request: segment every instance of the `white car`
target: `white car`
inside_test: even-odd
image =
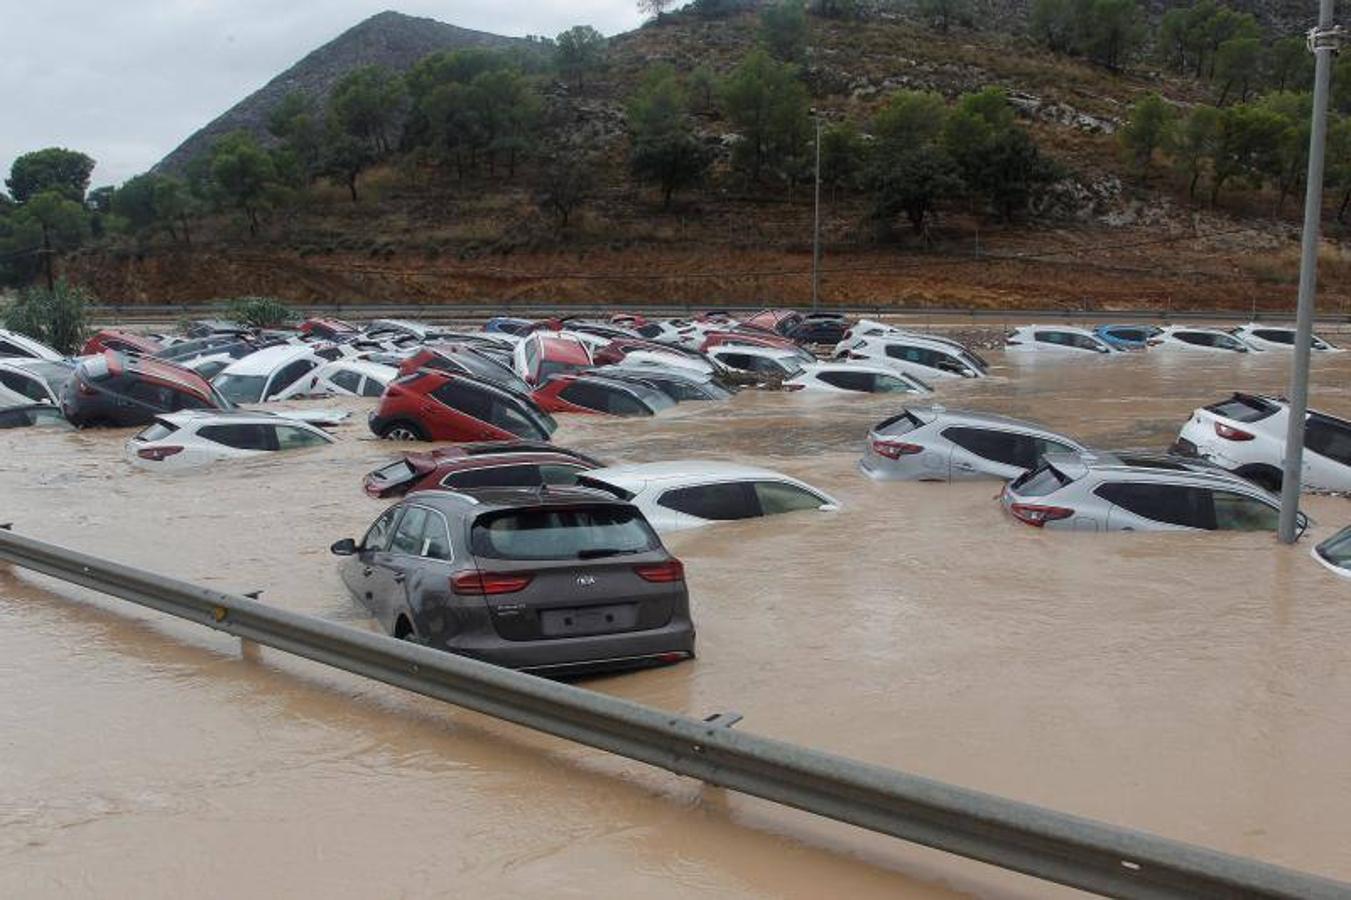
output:
[[[635,504],[658,532],[667,532],[703,526],[717,522],[743,519],[803,510],[834,511],[841,505],[830,496],[807,484],[772,470],[723,462],[679,461],[603,468],[579,475],[577,484],[599,489],[622,497]]]
[[[398,377],[398,368],[357,358],[349,358],[328,363],[314,370],[309,377],[287,391],[278,399],[287,399],[300,396],[347,396],[380,397],[389,383]]]
[[[1351,526],[1348,526],[1314,547],[1311,552],[1315,559],[1334,573],[1345,579],[1351,579]]]
[[[846,361],[842,362],[826,362],[807,365],[800,374],[784,382],[784,388],[791,391],[802,391],[852,394],[863,393],[910,393],[915,394],[932,393],[932,387],[914,376],[906,374],[888,366],[861,361]]]
[[[1196,326],[1170,326],[1163,329],[1161,333],[1149,339],[1148,344],[1151,348],[1217,353],[1248,353],[1250,348],[1244,341],[1221,329]]]
[[[1234,328],[1231,333],[1257,351],[1277,350],[1292,350],[1295,344],[1296,330],[1290,327],[1266,325],[1254,323]],[[1317,335],[1313,335],[1311,349],[1316,352],[1331,353],[1344,352]]]
[[[31,358],[0,358],[0,385],[26,398],[25,402],[49,403],[59,405],[62,390],[74,371],[75,363],[63,359],[54,361]]]
[[[186,470],[206,465],[216,461],[252,457],[267,453],[321,446],[334,443],[334,438],[315,426],[295,419],[263,412],[229,411],[187,411],[161,415],[149,426],[128,441],[125,451],[133,464],[157,471]]]
[[[1175,449],[1183,454],[1196,455],[1225,469],[1247,478],[1270,490],[1279,490],[1282,478],[1289,413],[1288,404],[1281,400],[1259,395],[1236,393],[1232,398],[1196,410],[1181,430]],[[1351,491],[1351,422],[1311,410],[1307,413],[1301,482],[1304,489]]]
[[[327,362],[311,346],[303,344],[283,344],[265,348],[233,362],[224,368],[212,381],[217,390],[228,399],[237,404],[259,403],[294,396],[294,391],[308,382],[307,376]]]
[[[916,335],[892,334],[878,337],[858,337],[841,353],[837,351],[837,355],[856,360],[868,360],[882,363],[925,381],[952,378],[984,378],[989,366],[960,345],[948,340]]]
[[[38,341],[15,332],[0,329],[0,358],[38,359],[40,360],[55,361],[63,359],[62,355],[54,349]]]
[[[622,367],[638,369],[649,368],[672,369],[700,376],[715,376],[719,369],[708,360],[701,357],[696,357],[677,352],[668,352],[657,350],[634,350],[626,354],[617,364]]]
[[[804,366],[800,356],[796,351],[763,346],[731,345],[722,344],[711,348],[707,353],[708,358],[725,368],[758,376],[785,379],[793,378],[802,371]]]
[[[1055,353],[1067,356],[1081,356],[1090,357],[1115,353],[1111,346],[1091,331],[1081,328],[1063,325],[1035,325],[1018,327],[1006,339],[1006,351],[1010,353],[1026,353],[1030,352]]]

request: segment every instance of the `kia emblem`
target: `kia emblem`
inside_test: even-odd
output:
[[[596,579],[593,575],[584,574],[577,577],[576,580],[577,585],[582,586],[591,586],[596,583]]]

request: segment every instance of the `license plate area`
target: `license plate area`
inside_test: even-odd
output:
[[[637,626],[637,604],[633,603],[543,610],[540,614],[540,629],[543,637],[571,637],[601,634],[631,630]]]

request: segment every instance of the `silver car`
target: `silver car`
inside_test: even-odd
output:
[[[1086,532],[1196,530],[1275,531],[1279,518],[1279,498],[1242,478],[1202,462],[1166,456],[1120,451],[1113,453],[1049,453],[1042,465],[1008,484],[999,497],[1004,508],[1019,521],[1038,527]],[[1301,534],[1309,522],[1301,513],[1298,526]]]
[[[1025,421],[992,414],[948,409],[936,405],[927,409],[909,408],[875,426],[870,432],[859,470],[875,480],[911,480],[942,481],[996,478],[1008,481],[1037,466],[1045,454],[1079,451],[1086,448],[1073,439]]]

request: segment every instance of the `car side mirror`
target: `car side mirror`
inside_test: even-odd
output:
[[[342,556],[349,556],[354,555],[358,552],[358,548],[354,539],[350,538],[344,538],[332,544],[330,550],[333,555]]]

